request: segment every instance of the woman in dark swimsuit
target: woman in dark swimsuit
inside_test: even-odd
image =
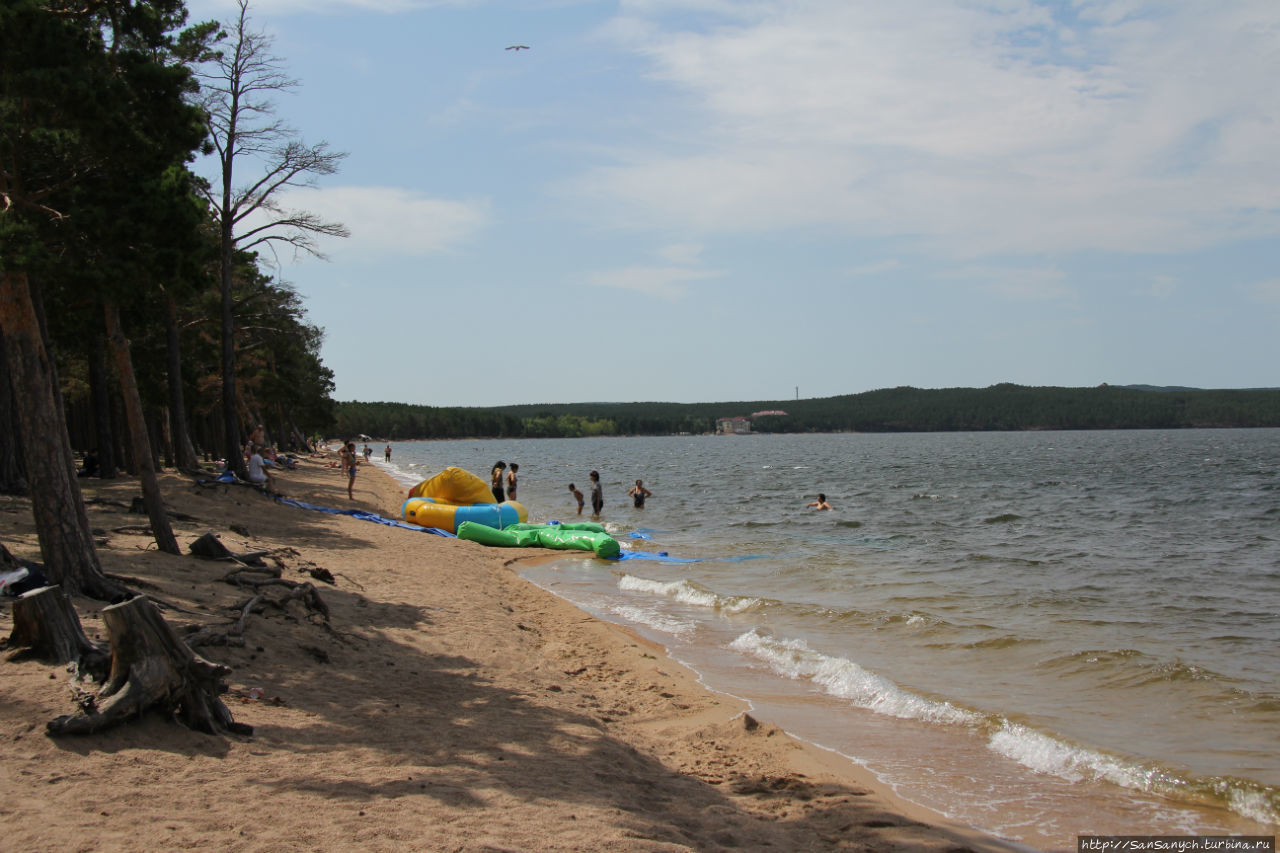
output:
[[[503,484],[503,473],[506,467],[506,463],[500,459],[494,466],[491,471],[491,489],[496,503],[501,503],[505,500]]]
[[[513,501],[517,500],[517,481],[518,463],[511,463],[509,467],[509,471],[506,478],[507,490],[507,499]]]
[[[633,497],[634,508],[643,508],[647,497],[652,496],[652,492],[645,488],[642,481],[638,479],[633,489],[629,490],[628,494]]]

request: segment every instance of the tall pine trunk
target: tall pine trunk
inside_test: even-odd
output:
[[[247,465],[241,449],[242,445],[236,390],[234,324],[232,281],[232,266],[234,258],[234,246],[232,240],[232,226],[228,214],[224,209],[222,223],[221,318],[222,402],[224,449],[226,456],[227,469],[242,479],[248,480]],[[224,182],[230,179],[229,174],[224,176]],[[225,190],[229,198],[229,186]]]
[[[98,559],[82,495],[75,474],[75,463],[62,413],[53,389],[53,368],[42,337],[25,271],[6,270],[0,277],[0,318],[23,445],[26,449],[33,514],[47,576],[70,594],[82,594],[105,600],[117,600],[127,595],[127,590],[106,577]]]
[[[26,471],[22,449],[13,392],[9,377],[8,362],[2,335],[0,335],[0,493],[19,495],[26,495],[28,491]]]
[[[181,364],[181,354],[178,319],[178,308],[175,300],[166,292],[166,339],[168,370],[168,391],[170,430],[176,466],[182,472],[191,475],[198,475],[202,472],[190,435],[186,414]]]
[[[116,302],[105,301],[104,308],[108,338],[119,376],[135,461],[140,479],[144,501],[155,541],[161,551],[175,555],[182,553],[169,521],[165,504],[159,486],[153,455],[151,451],[145,417],[132,364],[129,341],[125,336]]]
[[[106,359],[106,345],[102,335],[95,335],[89,354],[89,372],[90,390],[93,409],[100,469],[100,478],[105,479],[113,479],[118,476],[118,456],[115,449],[115,438],[112,426],[112,410]]]

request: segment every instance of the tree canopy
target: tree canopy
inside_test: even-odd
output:
[[[101,574],[76,478],[73,451],[102,447],[102,458],[123,458],[140,479],[159,547],[174,550],[155,480],[156,459],[187,447],[185,470],[195,469],[194,446],[240,463],[238,436],[248,423],[270,424],[273,439],[285,446],[331,422],[332,375],[319,360],[322,331],[309,324],[297,293],[261,270],[257,256],[239,249],[223,264],[216,249],[220,210],[201,197],[205,184],[188,170],[211,128],[194,67],[219,58],[211,49],[217,26],[210,22],[185,29],[187,13],[181,0],[104,0],[84,5],[52,0],[12,0],[0,6],[0,315],[10,428],[0,433],[1,459],[18,459],[26,471],[5,472],[5,488],[29,487],[46,569],[64,588],[110,599],[122,591]],[[119,395],[106,391],[114,368]],[[103,476],[114,476],[114,463],[102,465]]]

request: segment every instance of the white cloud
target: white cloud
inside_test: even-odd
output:
[[[1270,305],[1280,305],[1280,279],[1273,279],[1254,284],[1251,288],[1253,298],[1258,302]]]
[[[1050,267],[1007,267],[969,266],[952,273],[948,277],[974,283],[982,290],[1007,300],[1024,302],[1031,301],[1038,302],[1068,299],[1074,296],[1074,292],[1065,284],[1066,276],[1062,270]]]
[[[897,269],[901,265],[897,259],[891,258],[850,268],[844,272],[850,277],[864,277],[877,275]]]
[[[587,279],[592,285],[633,291],[673,301],[682,298],[687,290],[686,285],[691,282],[717,277],[722,273],[677,266],[634,266],[630,267],[592,272]]]
[[[297,190],[281,197],[283,207],[310,211],[328,220],[343,223],[351,233],[350,238],[328,240],[321,246],[326,254],[347,254],[419,256],[451,251],[466,243],[490,223],[488,202],[437,199],[399,188],[347,186],[330,188]]]
[[[1159,299],[1167,299],[1177,290],[1179,283],[1178,279],[1172,276],[1166,275],[1152,275],[1147,287],[1143,292],[1146,295]]]
[[[1048,7],[1025,0],[980,4],[938,1],[904,4],[856,4],[841,0],[677,3],[635,0],[624,2],[609,35],[650,62],[651,74],[674,98],[652,122],[656,135],[614,151],[615,162],[583,174],[575,189],[604,201],[634,224],[680,224],[704,233],[831,226],[864,235],[912,235],[956,255],[1079,250],[1179,251],[1238,239],[1280,235],[1280,173],[1271,166],[1280,159],[1280,52],[1280,6],[1269,0],[1085,4],[1074,7],[1075,19],[1054,19]]]
[[[676,243],[661,248],[657,251],[660,257],[674,264],[691,265],[699,262],[703,247],[701,243]]]

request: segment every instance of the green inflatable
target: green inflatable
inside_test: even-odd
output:
[[[495,547],[540,547],[552,549],[593,551],[597,557],[617,558],[621,551],[618,541],[607,534],[601,525],[589,522],[546,525],[519,523],[500,530],[473,522],[465,521],[458,526],[457,538]]]

